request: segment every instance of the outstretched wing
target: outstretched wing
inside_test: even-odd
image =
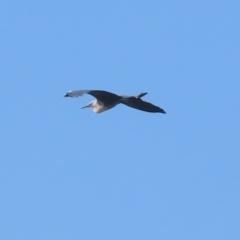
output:
[[[85,94],[89,94],[93,96],[97,99],[104,104],[111,104],[117,102],[121,99],[121,97],[113,93],[101,90],[72,90],[74,91],[70,91],[65,94],[65,97],[77,97],[81,96]]]
[[[91,91],[87,93],[93,96],[101,102],[106,105],[111,105],[115,103],[120,102],[118,101],[122,98],[121,97],[113,93],[101,90],[91,90]]]
[[[91,91],[92,90],[70,90],[72,91],[68,91],[64,96],[65,97],[78,97],[83,95]]]
[[[148,112],[155,112],[166,113],[163,109],[148,102],[141,100],[141,98],[135,97],[130,97],[123,99],[122,102],[120,102],[130,107],[140,110]]]

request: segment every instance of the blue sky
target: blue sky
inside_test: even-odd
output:
[[[0,239],[7,240],[18,239],[82,239],[86,240],[99,239],[163,239],[167,240],[240,239],[240,174],[240,114],[239,110],[240,66],[240,1],[81,1],[4,1],[0,2],[0,67],[1,88],[0,165]],[[167,115],[146,113],[120,105],[102,114],[94,114],[91,109],[79,109],[94,98],[88,95],[75,99],[63,98],[64,93],[73,89],[104,89],[118,94],[135,95],[143,91],[149,93],[143,98],[165,109]]]

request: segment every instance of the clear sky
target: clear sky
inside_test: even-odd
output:
[[[240,33],[240,1],[187,1],[159,1],[143,0],[99,1],[95,0],[83,1],[72,0],[66,1],[32,1],[2,0],[0,4],[0,105],[1,113],[0,136],[0,240],[48,240],[52,239],[85,240],[128,240],[132,239],[197,240],[207,239],[228,240],[240,239]],[[90,109],[79,109],[94,98],[88,95],[78,98],[63,98],[65,92],[75,89],[103,89],[119,94],[136,95],[144,91],[148,92],[144,99],[162,107],[168,114],[146,113],[120,105],[104,113],[96,114]]]

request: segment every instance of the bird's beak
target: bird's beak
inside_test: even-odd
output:
[[[81,109],[91,107],[90,104],[86,104],[88,105],[81,107]]]

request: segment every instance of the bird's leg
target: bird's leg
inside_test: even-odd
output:
[[[140,98],[146,95],[147,93],[148,92],[143,92],[141,93],[136,96],[136,98]]]

